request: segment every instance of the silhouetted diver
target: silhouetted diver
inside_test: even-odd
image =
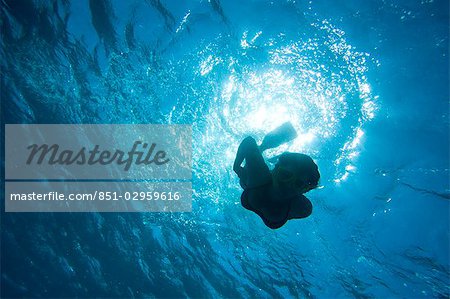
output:
[[[282,227],[288,220],[308,217],[312,212],[312,203],[303,194],[317,187],[320,176],[317,166],[309,156],[303,154],[286,152],[280,155],[274,169],[270,171],[264,160],[262,154],[264,150],[276,147],[295,138],[297,135],[292,125],[288,122],[266,135],[261,145],[257,146],[255,139],[249,136],[244,139],[239,146],[234,163],[233,169],[240,179],[241,186],[244,190],[241,196],[241,203],[243,207],[258,214],[269,228],[274,229]],[[245,167],[241,166],[245,159]]]

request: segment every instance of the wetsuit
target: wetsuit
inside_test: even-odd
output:
[[[261,194],[257,195],[262,197],[271,193],[271,188],[273,188],[272,181],[272,175],[260,152],[255,140],[250,137],[246,137],[239,147],[234,167],[238,174],[241,186],[244,190],[241,196],[241,203],[243,207],[258,214],[266,225],[270,228],[274,229],[279,228],[287,222],[293,198],[289,202],[285,217],[279,221],[270,221],[259,211],[252,207],[248,200],[248,194],[252,189]],[[240,164],[245,158],[245,166],[241,169]]]
[[[289,202],[289,206],[287,210],[286,214],[283,220],[277,221],[271,221],[264,217],[264,215],[252,207],[248,201],[248,195],[249,189],[245,189],[241,195],[241,205],[245,208],[258,214],[266,225],[267,226],[272,229],[276,229],[281,227],[289,220],[290,204],[292,200]],[[258,187],[259,188],[267,188],[271,186],[271,183],[264,186]]]

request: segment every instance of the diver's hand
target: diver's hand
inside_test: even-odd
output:
[[[244,170],[245,171],[243,167],[239,166],[235,167],[233,169],[240,179],[242,179],[244,174]]]

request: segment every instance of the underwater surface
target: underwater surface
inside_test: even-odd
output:
[[[445,0],[228,1],[222,0],[178,1],[158,0],[136,1],[57,1],[5,0],[1,2],[1,79],[2,149],[4,123],[119,124],[193,124],[192,213],[5,213],[2,203],[1,226],[1,297],[40,297],[303,298],[365,297],[448,298],[450,290],[449,225],[449,2]],[[239,142],[249,134],[260,141],[267,132],[289,120],[300,134],[297,140],[269,153],[269,157],[287,150],[311,155],[321,171],[320,187],[306,194],[315,207],[310,218],[291,221],[276,231],[266,227],[258,216],[240,206],[241,189],[231,166]]]

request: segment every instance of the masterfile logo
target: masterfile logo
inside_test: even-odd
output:
[[[93,125],[89,124],[77,125],[16,125],[8,124],[5,128],[5,212],[152,212],[184,212],[192,210],[192,169],[192,130],[190,125]]]
[[[106,165],[112,164],[115,162],[119,165],[123,165],[125,171],[128,171],[133,163],[137,165],[143,164],[148,165],[152,163],[156,165],[161,165],[169,162],[165,150],[158,150],[154,155],[153,153],[157,145],[155,142],[149,146],[146,142],[135,141],[130,151],[126,152],[118,149],[112,150],[100,150],[100,145],[95,145],[93,149],[89,150],[83,147],[78,151],[66,150],[60,150],[60,146],[57,144],[50,145],[46,144],[33,144],[27,147],[31,151],[25,164],[30,165],[34,163],[40,165],[45,161],[50,165],[58,164],[63,165],[71,165],[75,163],[79,165],[93,165],[97,164]],[[143,150],[139,150],[140,145]]]
[[[76,125],[17,125],[7,124],[5,132],[5,152],[6,164],[5,175],[6,179],[109,179],[113,180],[132,179],[191,179],[192,143],[192,131],[190,125],[94,125],[90,124]]]

